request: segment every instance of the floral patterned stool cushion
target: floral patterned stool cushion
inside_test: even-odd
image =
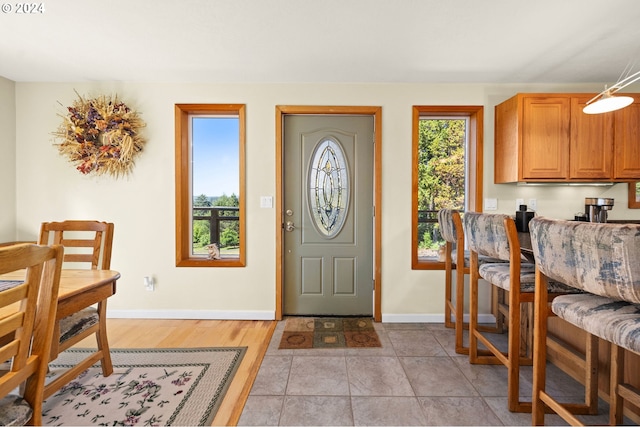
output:
[[[592,334],[626,349],[640,353],[640,304],[634,304],[591,294],[586,293],[577,295],[564,295],[555,298],[552,303],[552,311],[559,317]]]
[[[479,266],[479,273],[482,278],[499,287],[508,291],[510,290],[510,267],[508,263],[497,263],[493,264],[485,264]],[[535,289],[535,265],[528,263],[521,263],[521,267],[520,282],[521,286],[520,291],[525,293],[528,292],[533,293]],[[581,290],[568,286],[562,283],[549,280],[548,292],[553,293],[581,293]]]
[[[99,316],[97,310],[92,307],[85,309],[68,316],[60,320],[60,341],[61,343],[91,327],[99,322]]]
[[[31,407],[28,402],[18,395],[8,395],[0,399],[0,425],[7,426],[21,426],[26,425],[31,418],[33,412]]]
[[[506,261],[491,257],[482,255],[478,255],[478,264],[481,265],[491,263],[509,263]],[[465,249],[464,254],[464,263],[465,263],[464,267],[470,267],[470,251]],[[453,249],[451,257],[452,256],[453,263],[455,266],[455,261],[457,258],[457,250]]]

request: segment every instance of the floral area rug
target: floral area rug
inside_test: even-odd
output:
[[[286,320],[285,327],[279,347],[281,349],[335,348],[349,348],[382,347],[379,338],[373,327],[373,320],[369,318],[322,318],[292,317]]]
[[[103,377],[99,364],[90,368],[45,401],[43,408],[43,424],[48,425],[179,425],[202,426],[211,424],[233,377],[246,351],[246,347],[219,348],[165,349],[111,349],[114,372],[108,377]],[[85,357],[92,350],[70,349],[50,363],[51,379],[62,369]]]

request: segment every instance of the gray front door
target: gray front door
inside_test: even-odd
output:
[[[284,315],[371,315],[373,311],[373,232],[374,212],[373,175],[374,153],[374,116],[298,115],[285,115],[284,120],[283,198],[284,268]]]

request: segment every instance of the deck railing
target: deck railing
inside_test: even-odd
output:
[[[439,223],[438,222],[438,210],[418,210],[418,223],[433,224]]]
[[[220,237],[221,229],[220,224],[224,221],[239,221],[239,207],[215,206],[208,207],[206,206],[193,206],[193,221],[200,220],[205,220],[209,222],[210,239],[210,243],[217,243],[220,247]]]
[[[238,211],[239,207],[214,206],[210,207],[200,206],[198,207],[193,207],[193,220],[204,220],[209,222],[210,242],[220,244],[220,223],[223,221],[239,221]],[[438,223],[438,217],[437,219],[438,210],[418,210],[418,227],[423,231],[430,229],[439,236],[439,232],[435,229],[434,225]],[[428,226],[434,224],[430,227]]]
[[[432,244],[440,244],[445,242],[440,233],[440,229],[438,225],[438,210],[418,210],[418,220],[417,229],[419,242],[423,241],[425,234],[429,234],[432,245],[426,248],[419,244],[418,253],[418,258],[437,259],[438,255],[438,251]]]

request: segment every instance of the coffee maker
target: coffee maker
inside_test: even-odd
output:
[[[614,198],[585,198],[585,209],[586,221],[590,222],[603,223],[607,223],[607,212],[613,208],[614,204]]]

